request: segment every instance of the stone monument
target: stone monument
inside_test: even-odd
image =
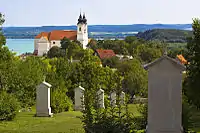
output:
[[[84,99],[84,93],[85,89],[82,87],[80,86],[74,89],[75,95],[74,100],[75,98],[75,107],[73,108],[77,111],[80,111],[84,109],[83,105]]]
[[[123,104],[121,105],[125,104],[125,92],[122,91],[120,95],[120,104]]]
[[[98,101],[98,103],[100,107],[101,108],[105,108],[104,101],[104,90],[100,89],[97,91]]]
[[[48,83],[44,81],[36,87],[36,116],[41,117],[48,117],[53,115],[53,113],[51,113],[50,100],[50,87],[52,86]]]
[[[151,63],[144,66],[145,69],[148,69],[148,118],[147,133],[181,133],[182,125],[182,71],[185,70],[185,66],[184,66],[175,60],[171,58],[166,55],[163,55],[162,57]]]
[[[111,93],[110,97],[111,101],[109,102],[111,102],[111,106],[116,106],[116,92],[115,91]]]

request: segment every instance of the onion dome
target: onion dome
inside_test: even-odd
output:
[[[81,12],[78,20],[78,23],[77,24],[83,23],[83,19],[81,14]]]
[[[82,22],[85,24],[87,24],[87,20],[85,16],[85,14],[84,12]]]

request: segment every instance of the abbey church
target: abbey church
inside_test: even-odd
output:
[[[76,40],[80,42],[85,50],[88,43],[88,31],[87,20],[84,13],[83,16],[80,12],[80,14],[77,25],[77,29],[76,31],[72,30],[56,30],[49,32],[42,32],[35,37],[34,44],[34,55],[41,56],[42,56],[48,52],[53,46],[57,46],[60,47],[61,45],[60,43],[63,38],[65,37],[71,40],[71,41]]]

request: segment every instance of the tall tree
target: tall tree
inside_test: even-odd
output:
[[[188,98],[190,102],[194,104],[197,108],[200,108],[200,81],[199,83],[200,79],[200,20],[198,19],[194,19],[193,22],[192,26],[193,30],[193,37],[189,39],[188,38],[187,48],[188,50],[187,55],[188,59],[187,57],[189,63],[186,68],[187,75],[186,79],[184,83],[184,92]]]

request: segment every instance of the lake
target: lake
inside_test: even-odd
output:
[[[34,39],[7,39],[6,42],[6,46],[8,46],[8,48],[12,51],[17,53],[17,55],[19,55],[26,52],[30,52],[33,53],[34,49]]]

